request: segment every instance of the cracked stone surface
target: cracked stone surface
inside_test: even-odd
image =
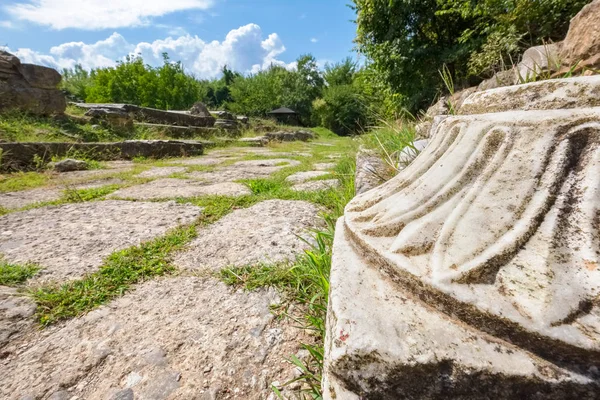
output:
[[[240,183],[228,182],[224,182],[207,185],[195,180],[177,179],[171,178],[169,179],[160,179],[143,184],[120,189],[111,194],[108,198],[117,198],[142,200],[176,198],[181,197],[186,198],[207,195],[213,195],[236,196],[251,194],[250,188]]]
[[[286,181],[292,183],[301,183],[323,176],[331,174],[327,171],[304,171],[302,172],[298,172],[291,175],[286,178]]]
[[[154,167],[137,175],[137,177],[142,178],[153,178],[166,177],[171,175],[175,173],[182,173],[186,172],[186,167]]]
[[[291,189],[295,191],[306,191],[311,192],[329,189],[335,187],[339,185],[339,181],[336,179],[327,179],[329,180],[307,181],[309,182],[300,183],[293,185]]]
[[[186,250],[178,254],[175,258],[176,264],[183,268],[190,269],[218,269],[230,266],[241,266],[263,262],[268,263],[274,263],[294,259],[295,255],[301,253],[308,245],[300,239],[298,234],[308,239],[307,229],[319,226],[320,221],[317,215],[319,211],[315,205],[302,201],[268,200],[259,203],[249,208],[237,210],[227,215],[215,223],[200,231],[197,238],[193,240]]]
[[[149,281],[139,285],[133,291],[86,315],[43,330],[27,343],[15,343],[6,350],[0,364],[0,396],[4,399],[43,398],[122,399],[126,398],[145,399],[258,399],[274,398],[270,386],[272,382],[284,382],[294,378],[294,367],[284,360],[292,354],[303,355],[298,344],[304,333],[291,325],[278,322],[270,311],[270,306],[279,302],[278,296],[272,291],[262,290],[250,292],[230,289],[216,280],[182,276]]]
[[[201,209],[191,205],[181,205],[174,202],[155,203],[133,202],[111,200],[107,201],[67,204],[58,206],[49,206],[0,216],[0,252],[8,262],[25,263],[29,261],[39,263],[44,269],[32,280],[36,282],[51,280],[65,280],[79,278],[85,274],[96,270],[102,263],[103,258],[117,250],[133,246],[164,234],[170,229],[182,224],[189,224],[200,215]]]

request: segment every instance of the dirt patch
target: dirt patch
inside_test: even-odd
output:
[[[298,353],[302,332],[289,324],[275,321],[268,307],[279,301],[275,292],[262,290],[253,292],[235,291],[216,281],[193,277],[179,277],[145,282],[134,291],[85,316],[44,330],[35,341],[19,347],[15,354],[10,355],[0,377],[0,393],[2,398],[48,398],[53,395],[68,399],[75,397],[89,399],[127,398],[146,399],[266,399],[273,395],[270,386],[272,382],[285,382],[293,377],[294,368],[283,359]]]
[[[302,172],[298,172],[287,177],[285,181],[292,183],[300,183],[308,181],[312,179],[331,174],[326,171],[304,171]]]
[[[209,185],[202,184],[197,181],[180,179],[160,179],[144,184],[121,189],[112,194],[109,198],[118,198],[142,200],[169,198],[187,198],[208,195],[216,195],[235,196],[251,194],[251,191],[243,184],[231,182],[225,182]]]
[[[102,264],[103,258],[117,250],[126,248],[164,234],[170,229],[182,224],[188,224],[200,215],[201,209],[190,205],[181,205],[174,202],[153,203],[118,201],[107,201],[69,204],[58,206],[51,206],[0,216],[0,252],[10,262],[24,263],[30,261],[38,263],[45,268],[32,280],[37,281],[75,279],[95,270]]]
[[[310,191],[308,192],[316,191],[325,190],[339,185],[339,181],[336,179],[331,179],[327,180],[309,181],[292,186],[292,190],[297,191]]]
[[[136,176],[142,178],[153,178],[166,177],[175,173],[182,173],[186,172],[186,167],[155,167],[141,173]]]
[[[288,260],[292,260],[308,246],[298,236],[309,237],[306,230],[318,226],[320,222],[318,215],[319,209],[311,203],[300,201],[269,200],[257,204],[249,208],[237,210],[199,232],[198,236],[189,246],[188,250],[180,253],[174,258],[177,265],[189,269],[202,269],[206,268],[217,269],[233,265],[240,266],[264,262],[272,263]]]

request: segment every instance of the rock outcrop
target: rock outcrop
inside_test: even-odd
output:
[[[600,103],[600,77],[582,77],[501,88],[473,94],[464,101],[462,115],[439,117],[434,121],[430,142],[413,163],[388,182],[351,200],[337,226],[333,254],[329,311],[327,320],[325,399],[442,398],[478,399],[483,398],[508,399],[525,398],[553,399],[596,398],[600,390],[600,305],[597,298],[600,291],[600,230],[598,218],[600,207]]]
[[[13,110],[22,111],[40,115],[63,114],[66,108],[65,96],[57,87],[61,80],[60,74],[54,69],[42,66],[30,64],[22,64],[16,56],[4,51],[0,51],[0,113]]]
[[[593,68],[598,68],[600,65],[600,0],[594,0],[583,8],[571,21],[568,33],[563,43],[563,47],[561,53],[563,66],[570,68],[579,62],[578,67]]]

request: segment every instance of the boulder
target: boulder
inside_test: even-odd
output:
[[[488,90],[470,95],[461,108],[461,114],[435,117],[430,141],[417,158],[390,181],[351,199],[337,225],[334,238],[325,344],[323,399],[594,399],[600,392],[600,306],[597,299],[600,292],[600,232],[598,228],[600,151],[600,76],[557,79]]]
[[[527,82],[531,80],[541,73],[547,71],[555,71],[560,68],[560,53],[562,46],[562,42],[554,43],[531,47],[524,52],[520,63],[516,66],[516,71],[519,81],[523,82]]]
[[[600,53],[600,0],[594,0],[583,8],[571,21],[567,35],[563,43],[561,51],[562,63],[565,67],[570,67],[579,62],[584,62],[589,59],[596,56]]]
[[[210,111],[208,109],[204,103],[200,102],[197,102],[190,108],[189,113],[192,115],[196,115],[204,117],[210,117],[211,115]]]
[[[86,161],[68,158],[51,164],[49,165],[54,171],[59,172],[65,172],[85,170],[88,168]]]
[[[51,68],[30,64],[21,64],[17,57],[4,51],[0,51],[0,112],[15,110],[41,115],[60,114],[64,113],[66,106],[65,96],[57,87],[61,79],[60,73]]]

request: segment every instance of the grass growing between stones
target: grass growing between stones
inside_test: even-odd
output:
[[[354,160],[348,156],[340,160],[335,169],[335,175],[340,181],[340,187],[318,192],[294,192],[283,181],[286,172],[272,178],[246,181],[254,196],[261,198],[277,198],[312,201],[325,207],[325,211],[322,216],[325,221],[325,228],[313,231],[313,241],[308,243],[312,246],[292,263],[288,264],[250,266],[222,269],[219,278],[227,284],[251,290],[267,287],[275,287],[285,298],[281,313],[313,333],[312,342],[300,344],[311,354],[307,360],[301,360],[292,354],[288,360],[302,372],[299,377],[287,382],[283,386],[298,382],[302,384],[302,391],[305,398],[322,399],[321,382],[323,370],[325,323],[329,289],[329,275],[331,266],[332,248],[336,219],[343,214],[344,207],[354,195]],[[287,312],[289,304],[297,304],[302,311],[301,315]],[[280,388],[271,387],[280,398],[284,398]]]
[[[31,263],[23,264],[25,265],[9,263],[1,259],[0,260],[0,285],[5,286],[15,286],[25,282],[28,279],[34,276],[41,268],[36,265]]]
[[[54,285],[44,286],[30,292],[37,305],[36,317],[41,325],[45,326],[61,320],[78,316],[90,311],[116,297],[123,295],[131,285],[154,277],[172,273],[177,269],[170,263],[169,254],[181,248],[196,236],[196,230],[193,226],[174,229],[163,237],[114,253],[105,259],[104,263],[97,272],[88,275],[83,279],[69,282],[61,285]]]

